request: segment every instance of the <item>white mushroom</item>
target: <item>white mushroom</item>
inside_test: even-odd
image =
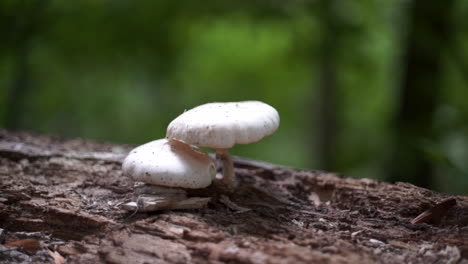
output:
[[[216,174],[214,161],[205,153],[196,148],[176,140],[159,139],[145,144],[133,149],[125,159],[123,163],[123,172],[135,180],[154,185],[171,187],[192,188],[203,188],[210,185]]]
[[[259,141],[263,138],[272,134],[278,129],[280,120],[278,112],[271,106],[262,102],[256,101],[246,101],[242,102],[210,103],[199,106],[183,113],[170,123],[167,130],[166,138],[180,140],[186,143],[202,147],[208,147],[214,149],[217,155],[223,162],[223,182],[230,188],[234,188],[237,183],[234,175],[232,158],[226,150],[237,144],[247,144]]]

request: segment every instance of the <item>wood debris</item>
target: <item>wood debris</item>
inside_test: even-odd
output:
[[[412,220],[411,223],[414,224],[425,222],[432,223],[439,223],[442,217],[446,215],[449,209],[456,205],[457,201],[453,198],[449,198],[451,199],[444,200],[443,202],[437,204],[433,207],[425,211]]]
[[[121,205],[122,209],[132,212],[149,212],[161,210],[190,209],[197,209],[206,207],[206,206],[211,199],[210,197],[187,197],[187,193],[185,190],[178,188],[172,188],[160,186],[155,186],[143,184],[135,187],[136,201],[129,202]]]
[[[39,241],[34,239],[21,239],[23,240],[18,240],[5,243],[4,246],[8,248],[18,248],[27,253],[31,255],[35,254],[38,250],[39,251],[42,247]]]

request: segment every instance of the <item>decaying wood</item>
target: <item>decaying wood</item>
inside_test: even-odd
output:
[[[210,202],[205,209],[179,210],[133,214],[122,209],[123,204],[130,201],[134,195],[133,182],[122,176],[120,163],[132,146],[107,144],[77,139],[69,140],[35,134],[0,131],[0,263],[53,263],[65,258],[65,263],[343,263],[468,263],[468,197],[440,194],[405,183],[390,184],[374,180],[348,178],[327,172],[298,170],[266,163],[235,158],[235,171],[239,179],[239,186],[233,193],[221,193],[214,185],[205,189],[188,191],[187,197],[209,198]],[[448,198],[457,202],[444,212],[438,223],[410,223],[417,216]],[[21,245],[21,240],[30,241],[24,245],[41,245],[36,252],[25,250],[25,246],[7,247],[13,245]]]
[[[180,188],[172,188],[159,186],[149,185],[142,183],[135,183],[134,190],[135,195],[133,201],[123,204],[121,208],[128,211],[136,213],[141,212],[152,212],[160,210],[175,209],[196,209],[205,208],[211,199],[210,197],[187,197],[187,191]]]

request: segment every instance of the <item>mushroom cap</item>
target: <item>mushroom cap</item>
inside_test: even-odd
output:
[[[233,147],[236,144],[247,144],[259,141],[263,138],[272,134],[278,129],[280,120],[278,112],[271,106],[262,102],[256,101],[245,101],[241,102],[220,102],[204,104],[187,111],[180,115],[168,125],[166,137],[170,139],[176,139],[191,144],[202,147],[209,147],[215,149],[225,149]]]
[[[209,186],[217,173],[213,159],[206,153],[201,151],[194,147],[175,140],[159,139],[140,146],[132,150],[125,159],[122,166],[124,174],[137,181],[141,181],[149,184],[162,186],[188,188],[203,188]]]

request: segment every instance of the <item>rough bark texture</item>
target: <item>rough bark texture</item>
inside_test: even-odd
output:
[[[121,175],[121,161],[131,146],[113,145],[77,139],[69,140],[27,133],[0,132],[0,243],[10,248],[0,246],[0,263],[53,263],[52,256],[62,255],[68,263],[313,263],[468,263],[468,197],[443,195],[405,183],[390,184],[368,179],[355,179],[324,172],[298,170],[275,165],[235,158],[235,171],[240,181],[238,189],[232,193],[221,193],[216,186],[192,192],[193,195],[213,198],[206,209],[129,214],[118,207],[133,197],[133,183]],[[446,198],[456,198],[456,204],[444,213],[438,224],[410,224],[413,218]],[[11,243],[21,244],[23,239],[29,239],[27,243],[12,248]],[[40,241],[40,246],[29,242]]]

